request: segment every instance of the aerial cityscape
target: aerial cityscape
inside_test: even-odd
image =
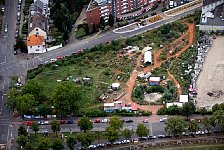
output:
[[[197,150],[201,149],[212,150],[224,150],[224,8],[224,0],[0,0],[0,150],[84,150],[88,149],[117,150],[148,150],[153,149]]]

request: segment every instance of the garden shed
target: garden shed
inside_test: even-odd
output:
[[[112,83],[111,88],[114,90],[118,90],[120,87],[120,83]]]
[[[188,102],[189,100],[189,96],[187,95],[180,95],[179,102],[184,103]]]
[[[155,85],[159,85],[160,83],[160,77],[150,77],[149,80],[150,83],[148,83],[152,86]]]
[[[144,63],[149,63],[151,66],[152,62],[152,55],[151,51],[146,51],[144,54]]]

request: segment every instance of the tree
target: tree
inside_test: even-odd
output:
[[[18,136],[23,135],[26,137],[28,134],[24,126],[19,126],[18,131]]]
[[[203,107],[199,109],[200,114],[204,117],[206,115],[207,111],[208,110],[204,107]]]
[[[20,49],[21,52],[23,53],[27,53],[28,51],[26,44],[22,38],[23,37],[17,36],[16,39],[16,44],[14,45],[14,49],[17,49],[15,50]]]
[[[61,139],[55,139],[52,144],[51,148],[54,150],[63,150],[64,148],[64,147],[63,143]]]
[[[103,31],[105,27],[105,21],[104,17],[101,16],[100,19],[100,27]]]
[[[212,111],[213,113],[217,111],[217,110],[221,110],[221,108],[219,104],[215,104],[212,108]]]
[[[189,128],[188,126],[189,131],[194,133],[195,135],[196,133],[199,129],[199,128],[198,124],[196,120],[191,121],[189,124]]]
[[[79,109],[80,104],[82,100],[81,96],[80,91],[83,91],[79,88],[74,86],[74,84],[72,84],[69,82],[63,82],[59,84],[58,83],[58,87],[57,85],[53,95],[54,103],[54,107],[56,108],[57,112],[63,116],[72,114],[77,112]]]
[[[52,114],[52,109],[49,105],[45,104],[41,104],[39,105],[38,106],[38,114],[42,116],[46,116]]]
[[[93,127],[93,122],[91,121],[90,120],[88,117],[84,116],[83,117],[82,116],[78,122],[78,125],[80,129],[80,130],[85,132],[91,130]]]
[[[24,148],[24,150],[34,150],[34,145],[30,143],[27,143]]]
[[[74,136],[69,135],[66,140],[68,148],[71,150],[75,150],[74,149],[76,143],[76,141],[74,137]]]
[[[114,24],[114,17],[111,13],[109,16],[108,23],[111,28]]]
[[[187,102],[183,104],[182,112],[184,116],[185,115],[187,117],[187,121],[189,116],[190,115],[194,113],[196,109],[194,103],[192,102]]]
[[[51,148],[50,141],[48,138],[42,138],[38,141],[37,148],[39,150],[49,150]]]
[[[77,136],[78,140],[79,140],[84,148],[87,149],[92,142],[93,142],[93,138],[92,134],[88,131],[87,132],[81,133]]]
[[[39,130],[39,124],[35,122],[34,122],[31,127],[32,129],[35,133],[36,136],[36,132],[40,131]]]
[[[29,94],[33,95],[36,101],[40,103],[41,102],[45,100],[46,98],[46,96],[44,94],[44,89],[43,87],[38,81],[34,80],[29,80],[22,88],[22,94]]]
[[[123,134],[123,135],[126,139],[126,141],[129,137],[130,139],[132,135],[133,134],[131,130],[127,129],[124,129]]]
[[[164,130],[170,134],[175,135],[173,136],[181,135],[184,130],[185,130],[186,124],[184,120],[180,118],[175,117],[171,117],[170,119],[169,117],[167,124],[165,128],[166,129]]]
[[[57,136],[57,132],[60,131],[61,127],[60,129],[60,122],[56,120],[52,120],[51,125],[51,129]]]
[[[17,96],[18,97],[19,97],[21,93],[15,88],[13,88],[9,90],[7,94],[8,96],[8,98],[5,104],[8,109],[10,109],[13,113],[16,107]]]
[[[19,145],[21,147],[22,146],[23,148],[26,144],[26,137],[24,135],[20,135],[17,139],[16,141]]]
[[[95,131],[94,138],[95,136],[95,140],[97,140],[98,144],[100,144],[101,134],[101,132],[99,131]]]
[[[28,94],[25,94],[21,96],[20,95],[17,99],[17,104],[16,104],[18,112],[22,115],[23,114],[29,114],[29,115],[34,113],[36,105],[37,105],[37,102],[35,100],[33,95],[26,93]]]
[[[208,135],[210,133],[212,125],[212,123],[211,119],[210,119],[206,117],[204,117],[202,121],[202,125],[205,127],[208,132]]]
[[[106,136],[109,142],[112,144],[118,139],[118,134],[119,136],[118,131],[119,130],[114,129],[114,128],[110,126],[105,129],[106,131]]]
[[[216,111],[215,111],[213,115],[215,119],[215,124],[219,127],[220,127],[222,131],[224,128],[224,110],[218,110]]]
[[[121,120],[116,116],[112,116],[110,119],[109,123],[110,127],[111,127],[117,130],[121,129],[123,126],[123,121]]]
[[[140,124],[137,126],[136,133],[139,137],[148,136],[149,132],[149,130],[144,124]]]

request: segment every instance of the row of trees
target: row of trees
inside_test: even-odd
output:
[[[182,135],[182,131],[183,132],[189,131],[195,134],[193,135],[196,135],[196,132],[200,130],[199,125],[197,121],[195,120],[193,120],[188,123],[186,123],[183,119],[176,117],[173,117],[169,118],[166,126],[165,129],[167,132],[174,136],[177,136]],[[215,126],[221,128],[222,132],[224,128],[224,110],[216,110],[218,111],[214,112],[212,117],[208,118],[209,117],[204,117],[201,123],[202,123],[203,126],[207,131],[209,135],[213,126],[214,128]]]
[[[62,116],[69,115],[77,113],[81,105],[82,98],[80,92],[81,91],[79,87],[73,86],[75,85],[70,82],[63,82],[57,85],[52,95],[46,95],[46,94],[43,87],[40,83],[35,80],[29,80],[26,85],[24,85],[21,89],[13,88],[8,91],[8,100],[6,101],[6,105],[10,110],[14,112],[15,110],[21,115],[25,114],[28,115],[40,115],[45,116],[51,114],[52,114],[52,110],[55,110],[57,114],[62,115]],[[54,109],[52,109],[52,106],[54,106]]]
[[[93,123],[88,117],[84,116],[78,121],[78,125],[81,131],[84,131],[74,135],[70,134],[66,139],[66,146],[72,150],[74,149],[75,145],[78,141],[81,142],[82,145],[86,150],[89,146],[94,140],[98,140],[98,144],[99,142],[99,138],[100,140],[102,135],[103,136],[112,144],[117,140],[118,140],[119,136],[123,136],[127,139],[131,138],[134,132],[130,129],[126,129],[122,130],[123,126],[123,121],[118,118],[118,117],[114,116],[110,118],[109,125],[105,130],[106,130],[105,135],[102,133],[98,131],[94,132],[90,132],[93,127]],[[55,137],[52,143],[48,138],[40,138],[37,145],[36,144],[37,149],[43,150],[51,148],[54,150],[60,150],[64,148],[63,140],[56,138],[55,140]],[[18,135],[17,142],[18,144],[26,149],[27,149],[31,150],[35,148],[32,145],[32,141],[30,141],[30,138],[27,132],[23,126],[20,126],[18,130]],[[148,128],[143,124],[139,124],[136,130],[136,134],[140,137],[147,136],[150,132]],[[51,123],[51,129],[54,133],[57,138],[57,135],[57,134],[60,130],[60,122],[55,120],[54,119]],[[39,126],[37,123],[33,123],[31,127],[35,134],[39,131]]]

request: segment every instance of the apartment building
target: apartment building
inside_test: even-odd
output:
[[[100,18],[101,16],[104,17],[106,23],[108,21],[110,13],[111,14],[115,17],[113,18],[122,19],[131,18],[139,15],[149,10],[155,5],[156,1],[157,0],[92,0],[89,5],[86,11],[87,22],[89,26],[93,25],[94,24],[96,25],[100,23]]]

